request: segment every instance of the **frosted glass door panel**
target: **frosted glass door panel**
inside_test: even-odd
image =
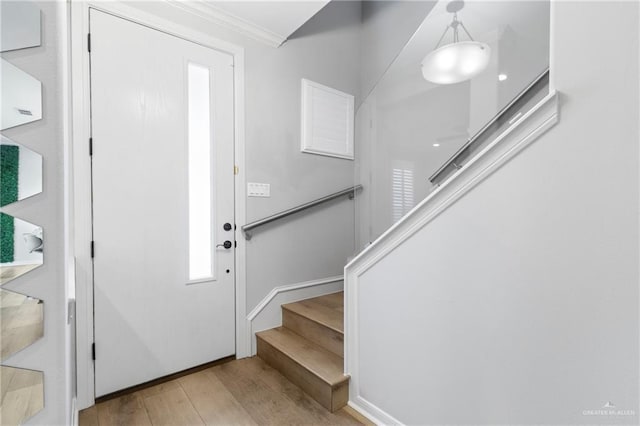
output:
[[[189,62],[188,67],[188,132],[189,206],[189,280],[211,279],[214,275],[212,222],[212,172],[210,105],[210,72],[208,67]]]

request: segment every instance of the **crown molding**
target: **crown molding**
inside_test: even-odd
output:
[[[236,32],[273,47],[279,47],[287,40],[287,36],[281,35],[229,13],[203,0],[166,0],[164,1],[172,6],[197,16],[222,27]]]

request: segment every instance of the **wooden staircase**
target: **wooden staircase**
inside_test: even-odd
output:
[[[256,333],[257,341],[257,355],[301,388],[326,408],[333,412],[345,406],[348,400],[348,387],[349,377],[344,375],[343,357],[344,339],[343,312],[343,291],[293,303],[282,305],[283,326]]]

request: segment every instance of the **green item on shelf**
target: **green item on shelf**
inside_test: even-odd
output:
[[[12,203],[18,200],[19,162],[19,147],[14,145],[0,145],[0,206],[4,206]]]
[[[0,263],[14,262],[14,236],[15,230],[13,217],[4,213],[0,213]]]

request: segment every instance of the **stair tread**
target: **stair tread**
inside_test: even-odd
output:
[[[262,339],[308,370],[328,384],[334,386],[347,381],[350,377],[343,375],[343,358],[333,353],[297,334],[283,327],[276,328],[256,333],[257,337]]]
[[[333,293],[320,296],[313,298],[307,299],[337,310],[343,313],[344,301],[344,291]]]
[[[304,300],[297,302],[282,305],[282,308],[293,312],[325,326],[340,333],[344,334],[343,292],[332,294]]]

